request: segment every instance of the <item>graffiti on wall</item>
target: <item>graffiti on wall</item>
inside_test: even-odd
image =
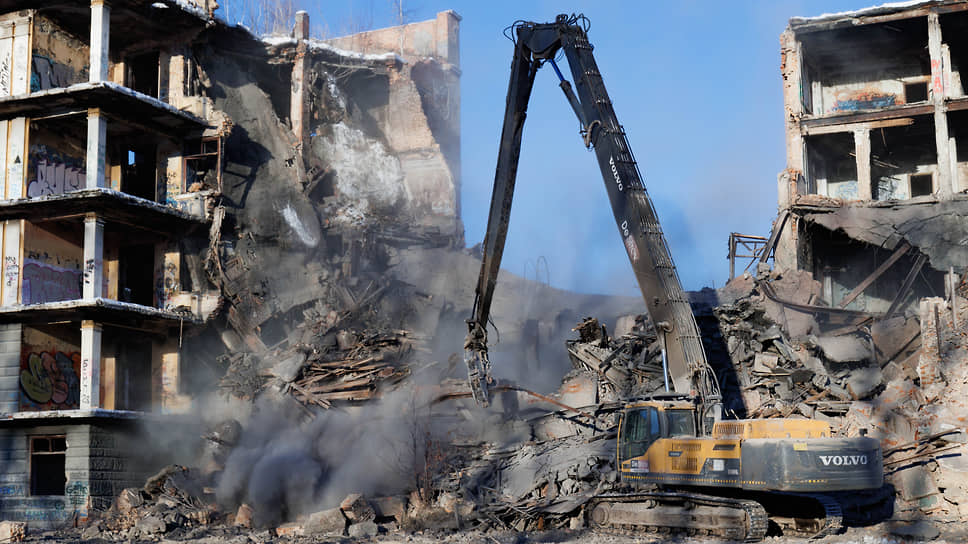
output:
[[[4,261],[4,281],[6,289],[13,288],[17,283],[19,276],[19,265],[15,256],[5,256]]]
[[[83,189],[86,183],[85,157],[75,157],[43,144],[30,145],[28,167],[27,196],[32,198],[50,195],[56,195]]]
[[[177,265],[172,262],[168,262],[165,266],[160,269],[155,271],[156,283],[155,290],[156,306],[162,308],[167,308],[171,306],[172,297],[180,290],[179,277],[179,271]]]
[[[9,95],[10,89],[10,60],[9,55],[3,58],[0,62],[0,96],[5,96]]]
[[[75,409],[79,408],[80,384],[79,378],[81,357],[79,352],[64,352],[56,350],[43,351],[33,346],[24,345],[21,360],[20,386],[22,392],[20,406],[21,411],[56,410]]]
[[[837,93],[835,101],[831,111],[835,112],[840,111],[854,111],[876,109],[902,104],[904,100],[898,101],[897,95],[882,92],[877,90],[866,89],[859,91],[844,91]]]
[[[73,67],[56,61],[44,54],[34,54],[32,57],[30,87],[32,92],[40,91],[49,89],[66,87],[83,81],[88,78],[86,74],[78,74]]]
[[[78,269],[61,267],[32,259],[25,259],[23,268],[22,297],[23,304],[36,304],[59,301],[81,299],[81,292],[82,271]]]

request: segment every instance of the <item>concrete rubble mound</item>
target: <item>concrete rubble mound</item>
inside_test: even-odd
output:
[[[206,494],[204,480],[198,471],[176,465],[170,465],[148,479],[142,488],[126,488],[119,494],[111,508],[100,518],[88,525],[84,532],[84,538],[93,538],[103,533],[125,535],[131,539],[175,532],[184,533],[193,529],[224,521],[224,517],[219,514],[210,494]]]

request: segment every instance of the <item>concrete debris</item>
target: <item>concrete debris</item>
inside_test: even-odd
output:
[[[361,494],[351,494],[346,497],[340,505],[340,509],[350,522],[356,524],[367,521],[372,521],[376,516],[375,510]]]
[[[363,521],[364,522],[355,523],[348,528],[348,536],[351,538],[367,538],[376,536],[379,532],[379,528],[377,524],[371,520]]]
[[[307,517],[306,521],[303,525],[305,534],[313,535],[315,534],[341,536],[346,533],[347,519],[341,508],[332,508],[311,514]]]
[[[0,542],[19,542],[25,539],[27,531],[27,525],[25,522],[7,521],[0,521]]]
[[[902,537],[922,541],[928,541],[933,540],[939,537],[941,533],[936,524],[930,521],[922,521],[912,523],[902,524],[896,524],[889,529],[891,534]]]
[[[172,464],[148,479],[143,488],[127,488],[120,493],[113,506],[98,523],[99,530],[115,533],[133,531],[132,535],[152,535],[166,533],[177,528],[183,529],[205,526],[220,521],[212,496],[206,494],[203,480],[198,472]],[[241,513],[235,520],[243,519],[246,513]]]

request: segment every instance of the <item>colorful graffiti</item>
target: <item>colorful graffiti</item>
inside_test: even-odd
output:
[[[876,109],[892,106],[899,104],[896,95],[884,93],[874,90],[865,90],[853,92],[845,91],[837,94],[836,99],[831,111],[835,112],[840,111],[854,111]]]
[[[60,152],[43,144],[38,144],[30,146],[29,154],[27,196],[32,198],[63,193],[83,189],[86,183],[85,157],[74,157]]]
[[[81,290],[82,272],[74,268],[64,268],[29,259],[25,259],[23,268],[22,299],[23,304],[35,304],[67,300],[81,299]]]
[[[20,407],[22,411],[77,409],[79,407],[80,385],[79,377],[81,356],[79,352],[37,351],[33,347],[25,346],[21,362],[20,384],[22,392]]]

